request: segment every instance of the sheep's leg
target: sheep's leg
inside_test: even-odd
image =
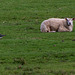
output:
[[[57,32],[55,31],[49,31],[52,32]]]
[[[68,32],[70,31],[66,28],[61,26],[58,28],[58,32]]]
[[[50,32],[57,32],[55,31],[54,30],[52,27],[48,27],[50,28]],[[53,30],[53,31],[52,31],[52,30]]]
[[[49,26],[46,26],[46,32],[50,32],[50,30]]]
[[[48,26],[46,26],[46,32],[57,32],[55,31],[51,31],[51,28]]]
[[[55,31],[51,31],[50,27],[48,27],[47,30],[47,32],[57,32]]]

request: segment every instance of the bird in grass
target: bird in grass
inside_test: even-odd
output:
[[[1,37],[6,36],[1,34],[0,33],[0,38],[3,38]]]

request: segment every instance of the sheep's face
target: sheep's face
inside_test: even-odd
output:
[[[66,18],[67,24],[68,26],[73,25],[73,19],[71,18]]]

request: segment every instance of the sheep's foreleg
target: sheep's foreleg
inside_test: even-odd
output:
[[[66,27],[61,27],[61,25],[58,29],[58,32],[69,32],[69,29],[65,28]]]

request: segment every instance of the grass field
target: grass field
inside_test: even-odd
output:
[[[41,33],[40,30],[40,25],[43,20],[53,17],[57,17],[61,18],[70,17],[74,18],[75,16],[75,0],[0,0],[0,33],[6,35],[6,36],[1,39],[0,40],[0,75],[75,75],[75,20],[74,23],[74,27],[72,32],[65,32],[47,33]]]

